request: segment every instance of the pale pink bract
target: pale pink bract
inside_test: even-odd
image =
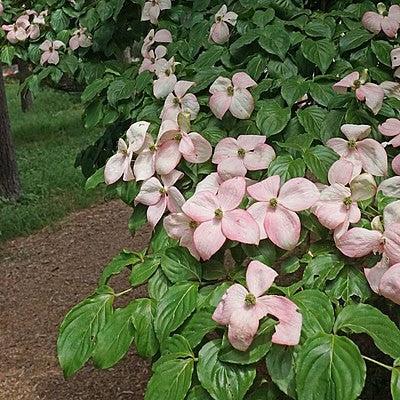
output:
[[[370,11],[365,13],[362,18],[362,23],[364,27],[373,33],[377,34],[382,31],[390,38],[396,37],[400,22],[400,6],[396,5],[390,6],[389,10],[385,16],[386,6],[382,3],[378,3],[378,9],[379,13]]]
[[[142,56],[145,58],[152,47],[155,43],[171,43],[172,41],[172,37],[171,32],[165,29],[158,30],[156,33],[154,29],[151,29],[147,35],[144,39],[141,51]]]
[[[39,47],[42,52],[41,61],[40,61],[42,65],[47,64],[45,63],[50,64],[57,65],[59,62],[59,55],[58,50],[63,47],[65,47],[64,43],[62,41],[56,40],[53,42],[49,40],[45,40]]]
[[[380,132],[384,135],[386,136],[393,137],[389,142],[393,147],[399,147],[400,145],[400,120],[395,118],[389,118],[383,123],[378,127]]]
[[[175,67],[176,63],[173,57],[169,60],[161,59],[155,63],[155,72],[158,78],[153,83],[153,94],[157,99],[166,97],[173,91],[175,86],[177,82],[177,78],[175,74]]]
[[[265,143],[267,137],[260,135],[240,135],[237,139],[233,138],[225,138],[220,141],[215,148],[214,154],[212,160],[213,163],[218,165],[217,169],[219,173],[225,180],[236,176],[245,176],[248,170],[253,171],[267,169],[269,165],[276,155],[274,149],[269,145]]]
[[[181,211],[181,207],[185,201],[184,197],[174,185],[179,179],[183,177],[183,173],[174,169],[167,175],[161,175],[160,177],[161,181],[155,177],[153,177],[143,182],[141,189],[135,200],[136,203],[140,203],[148,206],[147,213],[147,219],[151,227],[154,228],[160,220],[167,209],[172,213],[176,213]]]
[[[212,111],[217,118],[222,119],[226,112],[229,110],[233,116],[239,119],[246,119],[250,118],[255,106],[253,97],[248,88],[256,86],[257,84],[249,75],[243,72],[240,72],[233,75],[232,80],[220,76],[212,85],[209,90],[212,95],[210,98],[209,105]]]
[[[160,14],[160,12],[164,10],[171,9],[171,0],[151,0],[146,2],[145,3],[142,12],[141,17],[141,21],[149,21],[153,24],[157,24],[158,22],[158,18]]]
[[[346,136],[347,140],[340,138],[328,139],[327,146],[331,148],[344,159],[351,162],[358,171],[361,172],[361,167],[366,172],[376,176],[384,176],[387,174],[388,164],[386,151],[380,143],[373,139],[368,138],[371,131],[371,127],[367,125],[344,124],[341,128],[342,133]]]
[[[283,249],[287,250],[291,250],[296,247],[300,237],[301,225],[300,220],[296,212],[302,211],[311,208],[320,199],[320,194],[315,184],[304,178],[295,178],[288,181],[281,186],[281,178],[276,175],[248,187],[247,191],[250,196],[257,201],[248,208],[248,212],[252,215],[259,225],[261,239],[269,238],[274,244]]]
[[[156,67],[156,63],[162,61],[160,60],[164,60],[166,61],[164,58],[167,53],[167,48],[162,45],[158,45],[155,50],[149,50],[143,59],[142,63],[139,69],[139,73],[141,73],[145,71],[155,72]]]
[[[238,208],[244,197],[246,192],[246,180],[242,177],[237,177],[226,181],[221,184],[216,194],[206,190],[198,192],[183,205],[182,209],[184,213],[199,224],[194,233],[194,242],[197,250],[200,256],[203,260],[207,260],[221,248],[227,239],[249,244],[258,244],[259,240],[259,229],[257,223],[249,213],[245,210]]]
[[[69,41],[69,46],[72,50],[76,50],[79,48],[86,48],[91,46],[92,45],[92,41],[90,35],[87,34],[87,29],[82,27],[81,28],[75,31]]]
[[[252,261],[247,268],[246,277],[246,281],[248,289],[239,284],[232,285],[223,296],[213,315],[213,320],[220,324],[228,326],[228,338],[232,346],[238,350],[245,351],[249,348],[257,332],[260,320],[268,315],[272,315],[278,319],[278,324],[275,328],[275,332],[272,337],[272,343],[288,346],[294,346],[298,344],[300,340],[302,321],[302,316],[298,311],[298,306],[288,299],[282,296],[270,295],[263,295],[271,286],[278,274],[271,268],[258,261]]]
[[[338,82],[333,85],[334,90],[339,93],[345,93],[348,89],[355,90],[356,98],[360,101],[365,102],[366,106],[375,114],[378,113],[382,106],[385,93],[382,87],[376,84],[372,83],[365,83],[366,78],[360,76],[360,72],[353,72],[346,76]]]
[[[238,15],[232,11],[228,12],[227,10],[227,6],[223,5],[220,9],[215,16],[215,21],[211,28],[210,35],[210,39],[212,39],[215,43],[220,44],[224,44],[229,40],[230,34],[229,28],[228,24],[235,26],[237,21]]]

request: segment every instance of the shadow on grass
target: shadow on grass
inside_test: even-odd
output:
[[[79,169],[74,168],[75,157],[80,150],[95,140],[98,132],[94,130],[86,131],[83,126],[81,119],[82,109],[79,102],[79,96],[54,91],[50,89],[44,89],[34,101],[33,110],[28,113],[22,113],[19,102],[18,85],[8,81],[7,86],[8,103],[14,141],[16,148],[18,165],[23,189],[23,197],[17,204],[5,203],[0,203],[0,241],[27,234],[62,218],[71,211],[88,206],[102,197],[100,192],[86,192],[83,187],[84,179]]]

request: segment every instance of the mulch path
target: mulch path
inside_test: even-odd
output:
[[[133,238],[128,234],[127,223],[131,209],[118,202],[105,203],[73,214],[53,228],[47,228],[33,235],[11,241],[0,247],[0,270],[1,276],[0,307],[0,399],[19,400],[126,400],[142,400],[149,373],[148,363],[136,355],[133,350],[113,370],[99,371],[88,365],[67,382],[63,377],[56,358],[56,343],[58,326],[69,309],[93,291],[102,268],[123,248],[137,250],[143,248],[149,236],[145,232]],[[123,283],[117,280],[113,285],[118,290],[127,288],[127,280]]]

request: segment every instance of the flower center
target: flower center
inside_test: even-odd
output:
[[[177,106],[180,105],[180,101],[178,97],[175,97],[173,101],[173,104]]]
[[[149,150],[152,152],[155,152],[157,149],[155,144],[153,144],[149,146]]]
[[[220,219],[222,219],[223,215],[223,211],[220,209],[216,209],[215,212],[215,218]]]
[[[191,220],[189,223],[189,227],[192,229],[196,229],[198,225],[196,221]]]
[[[242,159],[244,158],[246,153],[245,149],[241,148],[239,149],[238,149],[237,153],[240,159],[241,157]]]
[[[355,149],[357,148],[357,144],[356,140],[352,139],[348,141],[348,147],[351,149]]]
[[[351,197],[346,197],[343,201],[344,205],[348,206],[347,207],[352,205],[353,201]]]
[[[355,90],[361,87],[361,83],[362,84],[360,80],[355,80],[353,83],[353,89]]]
[[[177,141],[180,141],[182,139],[182,135],[180,134],[176,134],[178,135],[175,135],[173,139]]]
[[[162,195],[164,195],[168,192],[167,191],[165,187],[163,187],[159,189],[159,193]]]
[[[228,86],[227,88],[227,92],[228,96],[233,96],[234,94],[234,90],[233,86]]]
[[[276,198],[272,198],[269,202],[269,203],[272,208],[276,208],[278,204],[278,200]]]
[[[170,70],[166,70],[165,72],[166,76],[170,76],[171,75],[171,71]]]
[[[220,16],[219,15],[216,19],[217,22],[221,22],[222,21],[222,17]]]
[[[245,298],[245,301],[246,305],[250,306],[254,306],[256,303],[256,298],[254,294],[250,293],[248,293]]]

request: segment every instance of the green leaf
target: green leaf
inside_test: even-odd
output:
[[[134,208],[133,212],[130,218],[128,223],[128,227],[131,233],[133,234],[147,223],[147,206],[141,204],[137,204]]]
[[[140,190],[140,187],[136,181],[123,181],[123,180],[118,182],[116,190],[118,196],[122,201],[128,205],[132,205],[133,202],[135,198],[138,194]]]
[[[148,289],[149,295],[152,299],[159,300],[162,298],[170,286],[170,284],[167,278],[163,272],[162,269],[157,269],[153,276],[149,279],[148,284]]]
[[[69,24],[69,17],[65,14],[61,8],[60,8],[58,9],[57,9],[51,13],[50,23],[55,32],[59,32],[68,28]]]
[[[12,65],[13,61],[16,51],[15,47],[10,45],[3,45],[0,54],[0,60],[1,62],[10,66]]]
[[[160,342],[161,344],[170,333],[176,330],[193,312],[196,306],[198,285],[194,283],[179,283],[170,287],[158,303],[155,321],[155,329]]]
[[[374,36],[365,29],[357,29],[346,32],[345,35],[341,37],[339,42],[341,51],[344,52],[352,50],[357,48],[368,41]]]
[[[295,177],[303,177],[305,174],[305,170],[306,168],[303,160],[299,158],[300,159],[293,159],[293,157],[289,155],[283,155],[278,157],[272,161],[268,169],[268,176],[278,175],[282,178],[282,183],[286,181]]]
[[[207,343],[200,351],[198,357],[197,374],[202,386],[207,390],[214,400],[242,400],[254,381],[256,375],[256,371],[254,367],[233,365],[224,363],[218,360],[218,356],[221,346],[221,340],[214,340]]]
[[[146,258],[142,262],[138,263],[133,267],[132,272],[130,276],[130,282],[133,287],[141,285],[147,281],[155,272],[158,268],[160,264],[160,258],[151,256]]]
[[[184,325],[181,334],[187,339],[193,349],[200,344],[205,335],[214,330],[218,325],[212,318],[213,311],[206,309],[202,309],[195,312],[187,321]]]
[[[335,279],[340,272],[344,267],[344,262],[339,259],[337,255],[329,254],[321,254],[312,258],[305,268],[303,278],[304,284],[306,288],[313,288],[323,290],[327,282],[327,281]]]
[[[156,337],[154,329],[154,318],[156,310],[156,302],[153,300],[145,298],[133,300],[134,308],[134,312],[132,320],[135,328],[135,345],[138,353],[141,357],[150,358],[156,354],[159,348],[159,344]]]
[[[309,90],[312,97],[317,103],[325,107],[328,107],[329,103],[331,102],[333,98],[337,96],[337,94],[333,91],[331,83],[327,84],[323,84],[315,82],[310,82],[309,85]],[[326,116],[325,114],[325,120],[329,115],[328,113]]]
[[[327,293],[331,298],[339,300],[342,299],[346,304],[352,301],[352,297],[358,297],[361,301],[365,301],[369,297],[371,293],[369,286],[364,274],[359,270],[352,266],[346,266],[339,274],[335,280],[328,286]]]
[[[294,370],[295,362],[296,348],[291,346],[272,345],[270,350],[266,356],[266,362],[268,373],[273,381],[279,388],[283,392],[292,398],[296,398],[295,385],[295,368]]]
[[[247,45],[252,43],[253,42],[259,37],[259,33],[255,31],[250,30],[244,34],[238,39],[235,42],[234,41],[230,47],[230,51],[233,55],[238,52],[238,50]]]
[[[185,397],[191,385],[194,366],[194,359],[190,357],[184,358],[175,358],[169,354],[160,358],[154,366],[154,373],[148,384],[145,396],[145,400],[160,400],[161,395],[163,400],[183,400]]]
[[[256,122],[257,126],[263,135],[269,137],[274,135],[280,132],[285,128],[289,121],[291,117],[291,112],[290,108],[283,108],[277,101],[273,100],[269,100],[267,101],[263,101],[261,108],[257,113]]]
[[[277,388],[273,383],[269,382],[264,382],[253,392],[250,395],[246,396],[246,400],[277,400],[281,399],[281,394]]]
[[[322,292],[318,290],[305,290],[295,294],[291,299],[299,306],[303,319],[302,332],[306,339],[320,332],[330,333],[332,330],[334,322],[334,311],[330,299]]]
[[[96,368],[106,369],[111,367],[123,358],[128,351],[133,341],[135,332],[132,320],[134,306],[133,302],[126,307],[115,310],[108,320],[104,328],[99,332],[93,356],[93,360]]]
[[[301,45],[301,49],[303,54],[305,58],[314,64],[318,66],[322,73],[325,74],[328,69],[333,61],[333,60],[336,55],[336,49],[332,42],[328,39],[324,39],[316,41],[311,39],[305,39]]]
[[[109,86],[110,82],[109,78],[105,79],[101,78],[103,79],[97,79],[91,83],[87,86],[86,87],[81,96],[81,100],[84,104],[92,100],[105,89]]]
[[[192,388],[188,394],[186,400],[212,400],[212,399],[209,395],[206,390],[199,385],[197,385]]]
[[[326,110],[317,106],[310,106],[299,110],[297,114],[299,119],[299,121],[306,131],[306,132],[311,134],[314,138],[318,138],[322,124],[327,114]]]
[[[308,168],[319,181],[323,183],[328,183],[328,172],[333,163],[339,159],[338,155],[331,149],[327,147],[322,145],[318,145],[305,151],[304,156],[304,160]]]
[[[171,354],[179,354],[180,357],[185,356],[194,357],[190,344],[187,339],[183,335],[176,334],[171,337],[167,338],[164,342],[161,351],[162,355]]]
[[[200,70],[210,68],[214,66],[216,62],[220,60],[222,56],[225,51],[225,48],[221,46],[214,45],[205,51],[199,56],[197,60],[193,65],[193,69],[197,71],[198,70]]]
[[[287,103],[291,107],[308,92],[308,83],[302,80],[298,77],[293,77],[286,80],[282,85],[281,90],[281,94],[283,98]]]
[[[91,356],[95,346],[98,333],[103,329],[112,313],[112,305],[114,298],[114,293],[112,289],[106,286],[100,288],[91,296],[71,309],[68,313],[60,326],[57,344],[57,350],[59,362],[66,378],[70,377],[76,373],[88,360]]]
[[[306,24],[304,31],[308,36],[317,37],[324,37],[322,38],[330,39],[332,35],[332,30],[331,26],[324,21],[315,19],[317,20],[313,20]]]
[[[103,105],[101,101],[96,101],[92,103],[85,109],[85,114],[84,118],[85,124],[85,128],[91,128],[99,124],[101,121],[103,117]]]
[[[254,14],[252,18],[252,20],[258,27],[263,28],[270,22],[274,19],[275,15],[275,12],[273,8],[270,8],[266,10],[257,10]]]
[[[323,143],[326,143],[330,139],[334,137],[338,137],[340,132],[340,128],[343,123],[345,116],[345,110],[330,110],[322,124],[320,134],[320,138]]]
[[[263,35],[261,35],[258,41],[261,47],[269,53],[279,56],[283,60],[290,47],[290,36],[282,26],[276,25],[272,25],[263,31]]]
[[[251,59],[247,65],[247,72],[253,79],[258,80],[264,72],[266,69],[268,61],[268,59],[260,54],[257,55]]]
[[[373,52],[381,63],[387,66],[391,67],[391,59],[390,54],[393,48],[391,44],[390,43],[386,41],[379,40],[377,41],[371,41],[371,48]]]
[[[396,400],[400,399],[400,359],[396,359],[394,363],[391,376],[391,388],[392,400]]]
[[[370,305],[364,304],[358,304],[356,305],[347,305],[339,314],[335,323],[334,330],[336,332],[342,330],[346,332],[349,331],[353,333],[366,333],[373,339],[375,344],[381,351],[395,359],[400,358],[400,330],[390,318],[377,309]]]
[[[161,258],[161,266],[168,279],[173,283],[188,281],[193,280],[201,281],[201,263],[193,257],[188,250],[182,247],[173,247],[166,250],[164,255]]]
[[[136,265],[141,259],[135,254],[129,251],[123,249],[123,251],[112,259],[112,260],[104,269],[99,280],[99,286],[106,285],[108,281],[113,275],[117,275],[125,269],[126,267]]]
[[[298,396],[298,400],[334,400],[338,399],[355,400],[360,394],[364,385],[366,373],[366,366],[358,348],[352,341],[347,338],[323,333],[317,335],[308,339],[299,351],[296,366],[296,383]]]
[[[107,98],[110,104],[114,106],[121,100],[129,99],[132,96],[135,89],[135,81],[128,80],[124,79],[117,79],[111,83],[108,87]]]
[[[88,178],[85,184],[85,190],[91,190],[95,188],[102,183],[104,183],[104,167],[103,167],[99,169],[96,172]]]
[[[244,365],[256,363],[264,357],[270,349],[272,344],[271,340],[272,336],[275,331],[275,321],[271,319],[266,319],[261,325],[257,333],[257,335],[246,352],[237,350],[231,346],[225,335],[219,354],[219,360],[225,362]]]

